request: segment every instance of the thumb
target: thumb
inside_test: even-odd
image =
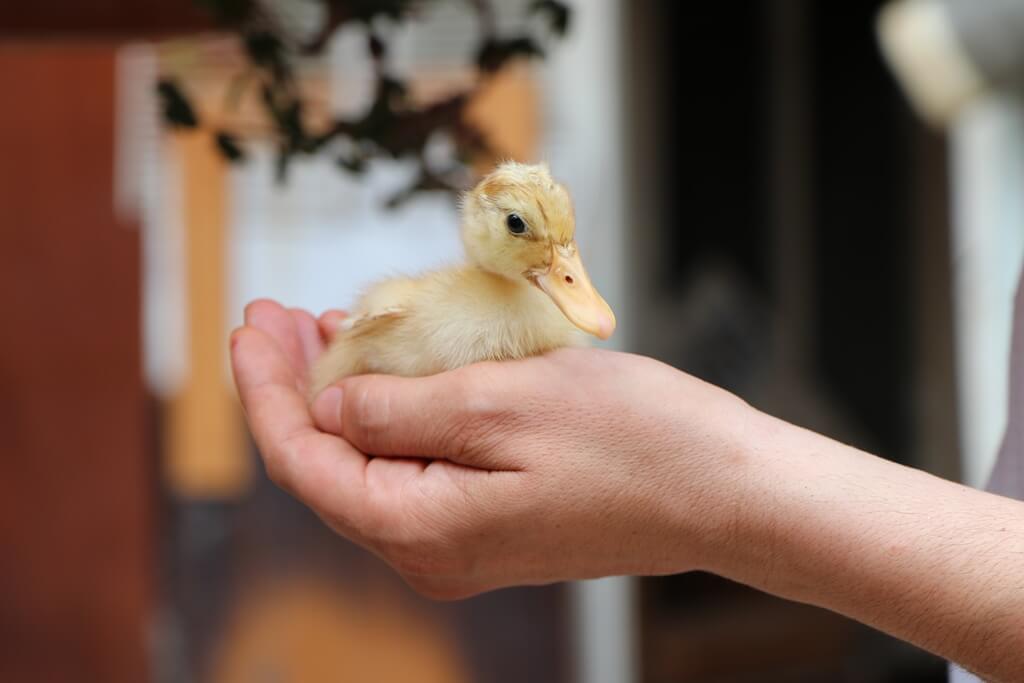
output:
[[[456,371],[427,377],[409,378],[381,375],[365,375],[349,377],[321,392],[312,403],[312,414],[319,429],[340,436],[367,455],[435,458],[446,459],[460,464],[489,469],[514,469],[506,463],[496,462],[493,446],[501,440],[500,432],[509,424],[500,394],[477,385],[466,372]]]

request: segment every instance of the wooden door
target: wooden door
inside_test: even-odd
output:
[[[114,47],[100,43],[0,42],[0,681],[146,681],[146,626],[152,588],[153,462],[145,447],[145,401],[140,374],[138,234],[118,222],[113,213]]]

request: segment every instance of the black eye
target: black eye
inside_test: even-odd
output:
[[[527,228],[525,222],[517,214],[513,213],[507,216],[506,222],[509,232],[513,234],[520,235],[526,232]]]

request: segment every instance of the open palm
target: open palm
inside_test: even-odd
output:
[[[246,308],[245,325],[231,336],[233,372],[246,413],[270,479],[312,508],[332,529],[380,554],[413,583],[417,582],[418,567],[414,545],[452,523],[451,516],[468,495],[475,495],[476,484],[486,485],[489,472],[443,460],[401,457],[369,457],[340,437],[317,429],[306,399],[306,381],[309,365],[324,349],[326,339],[343,314],[330,311],[318,320],[304,310],[286,309],[273,301],[255,301]],[[416,586],[426,592],[447,593],[434,576],[430,586]],[[460,582],[459,594],[472,590]]]

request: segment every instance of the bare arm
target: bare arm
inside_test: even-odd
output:
[[[651,575],[706,569],[782,596],[835,610],[938,653],[994,680],[1018,680],[1024,668],[1024,504],[972,490],[891,463],[766,416],[726,392],[644,357],[589,350],[569,350],[519,362],[482,364],[428,378],[352,377],[321,393],[310,412],[303,399],[305,368],[323,349],[323,337],[310,314],[259,301],[247,310],[247,325],[232,335],[232,357],[240,394],[270,477],[320,514],[331,528],[382,556],[416,589],[435,598],[458,598],[500,587],[620,574]]]

